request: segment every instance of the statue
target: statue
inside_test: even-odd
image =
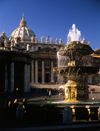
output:
[[[35,43],[37,43],[37,35],[35,38]]]
[[[44,41],[43,37],[41,37],[41,43],[45,42]]]
[[[86,44],[90,46],[90,42],[89,42]]]
[[[6,48],[7,46],[7,40],[5,38],[4,45]]]
[[[46,38],[46,43],[48,43],[48,35]]]
[[[62,44],[62,39],[61,40],[60,38],[59,43]]]
[[[34,37],[32,35],[31,39],[31,42],[34,42]]]
[[[85,37],[84,39],[83,37],[82,44],[87,44],[86,39],[85,41]]]
[[[56,37],[56,44],[58,44],[58,39]]]
[[[27,44],[27,51],[29,51],[29,44]]]
[[[50,42],[52,45],[53,41],[52,37],[51,36]]]

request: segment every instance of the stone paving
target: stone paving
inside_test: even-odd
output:
[[[17,98],[20,100],[24,99],[22,98],[27,98],[28,101],[43,100],[45,98],[49,99],[49,100],[51,99],[62,100],[64,96],[62,95],[57,94],[59,93],[52,94],[51,98],[47,97],[46,92],[42,90],[37,90],[37,92],[29,93],[19,93],[14,94],[6,93],[8,94],[2,93],[0,95],[0,108],[4,105],[5,101],[6,100],[10,100],[12,101]],[[2,129],[0,127],[0,131],[7,131],[5,130],[10,131],[26,131],[41,130],[61,130],[70,129],[70,131],[74,129],[80,128],[84,127],[82,128],[89,128],[90,130],[90,127],[95,127],[96,125],[96,129],[94,130],[98,131],[98,129],[100,126],[100,124],[98,123],[88,124],[90,123],[84,124],[86,123],[82,124],[81,123],[79,124],[75,124],[75,123],[72,125],[64,125],[48,126],[40,127],[36,126],[38,127],[17,128],[14,128],[10,129],[12,128]],[[96,100],[100,100],[100,86],[95,86],[93,85],[89,87],[89,99]],[[0,118],[4,117],[2,116],[4,115],[0,113],[1,114]],[[95,89],[95,91],[91,91],[91,89]],[[35,124],[34,122],[33,126]]]

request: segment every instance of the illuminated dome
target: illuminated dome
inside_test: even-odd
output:
[[[31,41],[32,38],[35,38],[35,34],[31,29],[27,27],[27,24],[24,18],[24,15],[20,23],[20,26],[18,28],[13,31],[10,37],[11,40],[13,40],[17,37],[20,37],[21,39],[21,41]]]

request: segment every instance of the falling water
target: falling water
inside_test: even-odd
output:
[[[59,52],[57,52],[58,63],[58,67],[67,67],[68,66],[69,58],[68,56],[63,56],[59,55]],[[57,78],[58,76],[58,83],[61,84],[66,83],[65,79],[62,75],[58,74]],[[64,81],[65,81],[65,82],[64,83]]]
[[[58,67],[64,67],[68,66],[69,58],[68,56],[63,56],[59,55],[58,51],[57,53],[58,63]]]
[[[67,44],[69,44],[69,42],[74,41],[81,41],[81,33],[76,27],[74,23],[72,26],[72,29],[70,29],[68,34],[67,37]]]

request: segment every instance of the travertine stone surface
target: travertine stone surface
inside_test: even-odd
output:
[[[24,116],[25,107],[24,109],[23,106],[24,105],[18,105],[17,109],[16,110],[16,118],[19,120],[23,120]]]
[[[68,106],[64,108],[63,113],[63,123],[66,124],[72,124],[72,111],[70,107]]]

